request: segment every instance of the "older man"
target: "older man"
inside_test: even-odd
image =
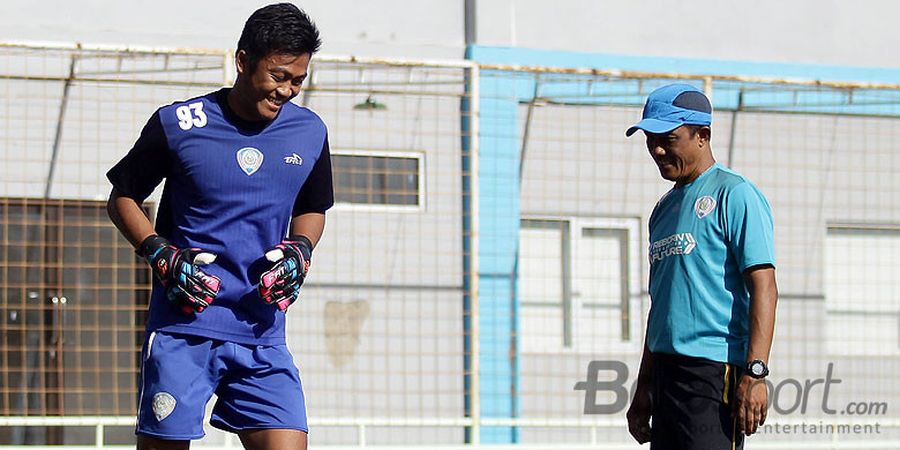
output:
[[[639,443],[651,441],[651,449],[716,450],[743,448],[743,435],[751,435],[766,419],[768,392],[762,379],[768,375],[768,359],[773,336],[777,296],[772,217],[769,204],[759,189],[743,176],[715,162],[710,146],[712,106],[703,92],[688,84],[672,84],[652,91],[644,107],[642,120],[627,130],[627,137],[641,129],[646,137],[647,148],[662,177],[675,185],[659,200],[650,217],[650,287],[651,304],[646,339],[635,396],[627,414],[629,430]]]

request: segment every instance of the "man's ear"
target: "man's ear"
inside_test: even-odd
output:
[[[235,65],[238,75],[242,75],[248,70],[249,66],[249,57],[245,50],[238,50],[235,55]]]
[[[698,130],[699,140],[702,142],[700,143],[708,145],[710,141],[711,137],[711,128],[708,126],[703,126]]]

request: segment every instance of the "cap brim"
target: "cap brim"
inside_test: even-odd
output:
[[[646,132],[657,134],[667,133],[685,124],[682,122],[676,122],[660,120],[658,119],[648,118],[642,120],[628,129],[625,134],[628,138],[637,131],[642,130]]]

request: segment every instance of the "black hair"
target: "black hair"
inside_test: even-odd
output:
[[[266,6],[255,11],[247,20],[237,45],[237,51],[242,50],[246,52],[250,68],[254,69],[260,60],[271,53],[283,53],[292,55],[315,54],[321,45],[318,29],[306,13],[293,4],[287,3],[279,3]]]

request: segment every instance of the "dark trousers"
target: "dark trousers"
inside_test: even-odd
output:
[[[743,436],[731,414],[732,402],[736,385],[740,378],[739,369],[733,365],[692,357],[659,353],[653,353],[653,374],[651,440],[651,450],[743,450]]]

